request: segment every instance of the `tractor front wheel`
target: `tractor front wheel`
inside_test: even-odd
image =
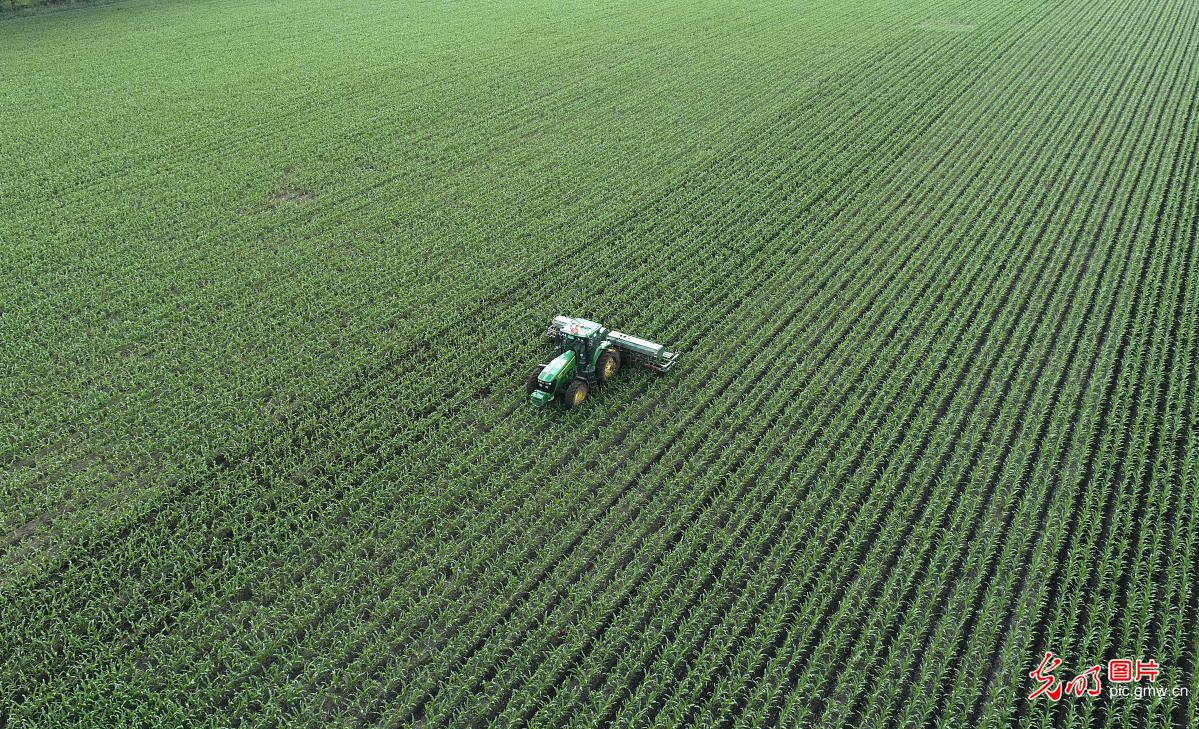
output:
[[[526,394],[532,394],[537,388],[539,376],[544,368],[544,367],[538,365],[526,379]]]
[[[596,379],[598,383],[602,385],[606,384],[616,375],[620,368],[621,364],[620,352],[610,349],[603,352],[598,359],[596,367]]]
[[[580,406],[586,399],[589,393],[589,386],[584,380],[575,380],[566,389],[563,401],[568,409],[574,409]]]

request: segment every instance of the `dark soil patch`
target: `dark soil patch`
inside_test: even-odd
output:
[[[273,194],[270,200],[277,205],[290,202],[299,203],[315,202],[319,196],[313,191],[297,188],[287,188]]]

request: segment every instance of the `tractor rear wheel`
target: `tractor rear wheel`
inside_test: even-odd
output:
[[[596,367],[596,379],[598,384],[602,385],[606,384],[616,375],[620,368],[621,364],[620,352],[610,349],[603,352],[598,359]]]
[[[563,402],[568,409],[573,409],[579,407],[586,399],[589,393],[589,386],[584,380],[574,380],[567,388],[564,395]]]
[[[537,389],[539,375],[540,375],[544,367],[538,365],[526,379],[526,393],[530,394]]]

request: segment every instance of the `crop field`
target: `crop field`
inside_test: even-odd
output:
[[[1192,726],[1199,722],[1199,171],[1199,4],[1188,0],[478,0],[120,0],[0,14],[0,727],[113,726]],[[629,367],[575,410],[531,405],[523,378],[553,353],[542,332],[555,314],[582,316],[682,352],[677,367],[661,376]],[[1102,693],[1031,696],[1046,651],[1061,659],[1057,687],[1100,665]],[[1113,679],[1112,659],[1136,660],[1135,681]]]

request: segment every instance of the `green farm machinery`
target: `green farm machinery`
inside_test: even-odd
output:
[[[678,353],[666,351],[662,345],[606,328],[595,322],[579,318],[556,316],[546,330],[545,335],[553,341],[556,355],[549,363],[539,366],[528,376],[526,389],[531,401],[536,405],[543,406],[557,399],[572,409],[582,404],[592,389],[610,381],[624,364],[637,363],[656,373],[664,373],[670,370],[677,360]]]

